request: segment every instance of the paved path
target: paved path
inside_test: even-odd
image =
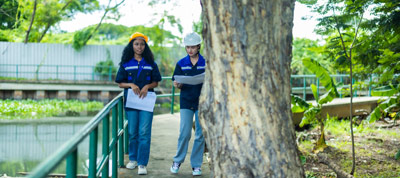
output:
[[[152,135],[150,158],[149,163],[147,167],[148,175],[137,175],[137,168],[131,170],[124,168],[119,168],[119,177],[122,178],[140,177],[159,178],[180,177],[178,178],[193,177],[192,172],[190,164],[190,157],[192,145],[194,137],[194,132],[192,132],[192,137],[190,142],[189,149],[185,161],[181,166],[180,170],[178,174],[172,174],[169,170],[172,163],[172,159],[176,152],[177,146],[177,142],[179,131],[179,124],[180,118],[179,113],[174,115],[168,114],[158,115],[154,116],[153,120]],[[211,177],[207,159],[204,157],[202,168],[203,176],[195,176],[198,177]],[[125,159],[125,166],[128,161],[128,158],[126,154]]]

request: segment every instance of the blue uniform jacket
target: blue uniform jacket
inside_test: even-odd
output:
[[[143,59],[139,62],[135,59],[133,57],[131,60],[121,65],[117,73],[117,75],[115,81],[117,83],[133,83],[139,87],[141,89],[146,85],[151,83],[153,82],[157,82],[161,81],[161,77],[157,64],[154,62],[151,64],[147,62]],[[127,88],[125,88],[124,91],[124,98],[128,97],[127,96]],[[154,91],[154,89],[150,89],[147,91]],[[126,102],[126,100],[125,99],[124,106]]]
[[[199,101],[199,97],[201,92],[202,84],[195,85],[183,84],[180,94],[180,107],[181,109],[185,109],[198,110]],[[193,66],[190,60],[190,56],[188,55],[180,60],[178,62],[175,68],[173,75],[172,80],[175,80],[173,76],[177,75],[194,76],[205,72],[205,59],[199,53],[199,58],[197,63]]]

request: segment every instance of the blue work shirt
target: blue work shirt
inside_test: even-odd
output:
[[[157,82],[161,81],[161,77],[157,64],[154,62],[151,64],[147,62],[147,61],[143,59],[139,62],[135,59],[133,57],[131,60],[121,65],[120,65],[115,81],[117,83],[133,83],[139,87],[141,89],[146,85],[151,83],[153,82]],[[127,94],[128,88],[124,88],[124,98],[126,98]],[[154,91],[154,89],[150,89],[147,91]],[[125,101],[124,103],[126,103],[126,99]]]
[[[180,107],[181,109],[185,109],[198,110],[199,101],[199,97],[201,92],[201,90],[203,83],[195,85],[183,84],[180,93]],[[205,59],[199,53],[199,58],[196,64],[194,65],[192,64],[190,60],[190,56],[188,55],[177,62],[173,75],[172,79],[173,81],[175,80],[174,76],[177,75],[192,76],[200,74],[205,72]]]

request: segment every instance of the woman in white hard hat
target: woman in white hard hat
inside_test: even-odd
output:
[[[190,159],[192,168],[192,173],[194,176],[201,175],[201,167],[203,159],[203,154],[205,145],[205,141],[199,121],[198,114],[198,110],[199,98],[202,86],[202,83],[195,85],[177,83],[174,77],[175,75],[194,76],[205,72],[205,60],[199,52],[200,48],[201,38],[197,33],[189,33],[184,38],[183,42],[188,55],[177,62],[172,79],[174,82],[174,86],[181,89],[180,94],[180,114],[181,118],[180,123],[180,132],[178,140],[177,152],[173,159],[173,164],[170,169],[171,173],[178,173],[181,163],[183,163],[188,149],[188,145],[190,140],[193,123],[193,116],[195,116],[195,137]]]
[[[128,45],[124,48],[118,72],[115,80],[118,84],[120,88],[124,88],[124,106],[126,103],[128,90],[132,90],[134,94],[138,95],[141,98],[145,98],[149,92],[154,92],[154,88],[158,86],[158,82],[161,81],[161,76],[157,65],[154,61],[153,55],[147,43],[149,38],[142,33],[136,32],[130,37]],[[146,167],[148,163],[150,153],[151,129],[153,117],[153,112],[125,107],[126,115],[128,122],[129,148],[129,162],[125,167],[129,169],[133,169],[138,165],[138,174],[142,175],[147,173]]]

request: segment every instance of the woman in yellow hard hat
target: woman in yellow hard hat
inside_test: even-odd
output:
[[[147,174],[146,166],[148,164],[150,152],[151,132],[153,116],[153,112],[148,110],[126,107],[127,97],[130,89],[138,98],[144,98],[149,94],[153,94],[154,88],[158,86],[158,82],[161,81],[161,76],[157,64],[155,63],[153,55],[147,43],[148,41],[148,37],[141,33],[137,32],[130,37],[128,45],[124,48],[118,72],[115,80],[118,84],[120,88],[124,88],[124,97],[126,116],[128,120],[129,150],[129,163],[125,166],[129,169],[133,169],[138,165],[138,174]]]

